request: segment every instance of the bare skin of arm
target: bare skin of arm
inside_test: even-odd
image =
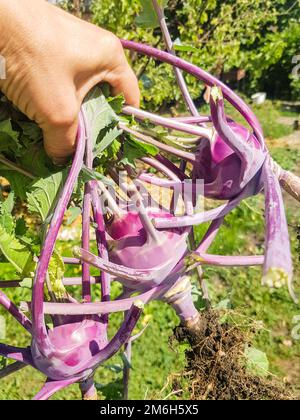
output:
[[[111,33],[79,19],[48,3],[44,0],[0,0],[0,54],[6,59],[6,80],[0,80],[0,90],[25,114],[43,129],[45,149],[56,164],[63,164],[74,151],[78,122],[78,115],[83,99],[93,86],[100,82],[107,82],[112,86],[114,94],[124,93],[127,104],[139,106],[140,94],[137,80],[127,61],[121,44],[117,37]]]

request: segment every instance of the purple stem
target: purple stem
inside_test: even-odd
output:
[[[138,178],[140,180],[147,183],[152,184],[159,187],[169,189],[179,187],[183,185],[183,183],[179,180],[168,180],[161,178],[159,178],[151,174],[145,173],[141,173]]]
[[[163,164],[157,160],[152,158],[147,157],[139,159],[142,161],[142,162],[148,165],[167,176],[169,179],[180,182],[180,180],[174,172],[173,172],[167,167]]]
[[[300,177],[299,177],[291,172],[287,171],[280,167],[281,166],[270,157],[270,164],[273,171],[275,175],[276,175],[280,182],[281,187],[288,193],[298,201],[300,202]]]
[[[154,8],[159,20],[161,30],[163,34],[166,46],[169,53],[175,56],[175,53],[172,39],[171,38],[166,21],[163,10],[158,3],[157,0],[152,0]],[[183,96],[185,102],[192,115],[199,116],[198,111],[193,101],[186,84],[184,77],[182,73],[178,68],[174,66],[174,70],[177,81]]]
[[[253,191],[253,187],[249,184],[248,185],[241,194],[240,194],[234,199],[223,205],[211,210],[189,216],[175,217],[168,219],[158,218],[154,218],[153,222],[157,229],[167,229],[193,226],[197,225],[217,219],[225,217],[226,215],[239,205],[242,200],[252,195]]]
[[[130,372],[131,370],[129,366],[125,363],[124,362],[123,375],[123,400],[128,400],[129,398],[129,390]],[[128,362],[131,363],[132,359],[132,341],[129,340],[128,343],[125,344],[124,348],[124,352],[126,356]]]
[[[94,379],[92,376],[91,378],[87,379],[87,380],[80,383],[80,387],[82,395],[82,400],[86,401],[93,400],[97,400],[98,398],[97,391],[95,386]]]
[[[124,344],[128,342],[139,319],[143,310],[144,304],[136,299],[128,312],[122,325],[116,334],[103,350],[100,351],[93,359],[93,370],[97,369],[101,365],[107,360],[114,356]]]
[[[0,288],[4,289],[17,288],[21,287],[22,280],[8,280],[6,281],[0,281]],[[82,277],[73,277],[71,278],[64,278],[62,281],[64,286],[81,286],[82,284]],[[100,277],[91,277],[91,284],[97,284],[101,283]]]
[[[212,121],[212,120],[211,116],[190,116],[186,117],[176,117],[172,118],[173,120],[187,124],[197,124],[208,123]]]
[[[21,280],[6,280],[4,281],[0,281],[0,289],[12,288],[16,288],[20,287]]]
[[[291,295],[295,302],[298,303],[298,299],[295,295],[292,284],[293,270],[290,244],[288,228],[283,201],[282,195],[279,182],[272,169],[268,159],[263,168],[262,176],[264,180],[266,229],[265,238],[265,259],[263,283],[271,287],[280,287],[287,284]]]
[[[105,260],[89,252],[79,248],[74,247],[74,254],[82,261],[84,261],[95,267],[119,278],[130,280],[137,282],[144,281],[151,281],[153,278],[153,270],[138,270],[115,264]]]
[[[63,279],[63,284],[66,286],[77,286],[82,285],[82,277],[76,277],[72,278],[67,278]],[[93,285],[101,283],[101,278],[99,277],[95,277],[91,276],[90,278],[91,280],[91,284]]]
[[[211,94],[210,102],[212,121],[217,132],[222,139],[240,158],[242,165],[241,171],[242,177],[240,181],[240,187],[244,188],[247,183],[252,179],[262,166],[265,159],[265,154],[259,152],[252,142],[246,140],[242,140],[229,126],[226,117],[223,96],[222,92],[220,88],[214,87]],[[250,131],[248,136],[251,136]]]
[[[199,246],[196,250],[196,252],[202,253],[206,253],[207,251],[214,241],[224,221],[224,216],[213,221],[209,227],[201,242]]]
[[[172,162],[164,156],[160,154],[156,156],[156,159],[163,164],[175,174],[179,179],[183,180],[185,179],[185,175],[184,171],[182,171]]]
[[[19,371],[24,368],[28,366],[27,365],[21,362],[15,362],[10,364],[4,368],[0,370],[0,379],[3,379],[8,376],[14,373]]]
[[[197,136],[198,137],[204,137],[211,140],[212,134],[212,130],[208,128],[203,128],[189,124],[186,124],[182,122],[169,118],[162,117],[130,106],[126,106],[123,108],[123,112],[127,115],[132,115],[138,120],[142,121],[147,120],[151,122],[156,125],[157,125],[173,130]]]
[[[228,87],[220,81],[200,68],[186,61],[166,52],[157,49],[150,46],[126,40],[121,40],[122,44],[125,49],[131,50],[141,54],[143,54],[169,64],[189,73],[206,84],[212,87],[217,86],[221,88],[224,94],[224,97],[238,110],[255,132],[257,138],[263,147],[264,143],[264,138],[260,123],[255,115],[248,105]]]
[[[67,380],[59,381],[52,381],[48,380],[43,387],[39,392],[33,399],[34,400],[47,400],[56,393],[65,388],[77,382],[78,382],[78,378],[72,378]]]
[[[4,307],[29,333],[32,333],[32,324],[30,320],[16,307],[2,291],[0,291],[0,305]]]
[[[206,253],[214,241],[224,221],[224,218],[220,218],[213,221],[210,225],[206,233],[202,239],[196,251],[197,252],[202,253],[200,252]],[[201,288],[203,293],[203,298],[205,301],[208,310],[211,306],[211,301],[207,284],[203,276],[203,271],[202,266],[197,263],[196,266]]]
[[[76,259],[72,257],[65,257],[63,258],[64,264],[69,265],[79,265],[81,264],[80,260]]]
[[[97,226],[96,231],[96,237],[97,241],[98,253],[99,257],[108,262],[109,260],[108,247],[106,239],[105,224],[102,210],[101,201],[98,194],[98,186],[97,182],[92,182],[92,203],[94,218],[94,220]],[[106,302],[110,300],[110,288],[111,278],[109,274],[103,270],[101,272],[101,291],[102,301]],[[108,315],[104,315],[102,320],[105,326],[107,330],[108,324]]]
[[[24,363],[24,364],[33,366],[33,361],[31,355],[30,349],[28,348],[23,348],[15,347],[3,344],[0,343],[0,356],[2,356],[6,358],[12,359],[19,362]]]
[[[206,253],[193,252],[191,258],[193,259],[195,255],[195,261],[200,263],[202,265],[222,266],[227,267],[233,267],[237,266],[241,267],[245,266],[258,266],[263,265],[265,260],[264,256],[225,256],[205,254]]]
[[[91,209],[91,182],[86,182],[84,190],[83,208],[82,219],[82,248],[88,251],[90,250],[90,231]],[[82,267],[82,297],[85,302],[91,302],[91,295],[90,272],[90,267],[88,263],[83,262]],[[90,128],[88,126],[84,111],[82,111],[83,118],[84,118],[86,134],[86,150],[85,163],[88,169],[93,169],[93,154],[91,142]]]
[[[51,352],[52,345],[49,340],[45,323],[43,311],[44,289],[44,284],[46,277],[50,260],[54,250],[55,244],[61,224],[62,224],[64,215],[72,195],[73,189],[82,167],[86,142],[84,124],[82,114],[79,115],[79,125],[77,139],[77,149],[69,175],[60,197],[54,214],[43,246],[36,273],[32,296],[32,305],[33,333],[38,345],[45,353]]]
[[[177,314],[180,318],[181,322],[188,324],[199,319],[199,314],[197,309],[196,309],[193,301],[191,292],[192,288],[189,276],[184,275],[176,286],[168,290],[161,299],[172,306],[175,310]]]
[[[99,302],[83,304],[63,303],[44,303],[44,314],[63,315],[85,315],[104,314],[128,311],[137,299],[146,304],[151,301],[157,299],[178,282],[178,274],[169,277],[162,285],[156,286],[146,292],[132,298],[128,298],[109,302]],[[180,264],[180,269],[184,270],[185,268],[183,263]],[[30,306],[26,309],[30,310]]]

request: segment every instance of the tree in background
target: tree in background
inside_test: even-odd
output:
[[[221,0],[163,0],[165,7],[165,12],[177,52],[182,57],[226,80],[226,74],[233,70],[242,69],[246,71],[247,77],[238,88],[248,95],[258,89],[267,90],[269,97],[284,99],[298,99],[300,92],[300,81],[292,78],[293,58],[300,53],[300,0],[229,0],[225,2]],[[91,4],[91,18],[95,24],[107,28],[121,37],[146,43],[164,49],[164,43],[153,10],[151,0],[81,0],[82,10]],[[169,98],[180,99],[180,94],[175,86],[173,72],[169,66],[157,63],[145,57],[141,57],[131,54],[130,58],[141,83],[145,104],[153,108],[170,105]],[[186,77],[192,94],[196,100],[203,94],[203,87],[191,77]],[[73,4],[73,11],[75,1],[63,2]]]

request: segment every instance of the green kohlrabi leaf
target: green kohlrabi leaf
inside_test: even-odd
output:
[[[14,233],[15,229],[15,221],[12,215],[10,214],[0,214],[0,225],[4,228],[7,233],[12,234]]]
[[[20,147],[19,140],[19,136],[18,132],[13,129],[10,118],[1,122],[0,123],[0,152],[7,151],[13,152],[16,156],[18,154]]]
[[[28,210],[32,213],[39,214],[43,222],[50,216],[51,212],[56,204],[60,191],[64,184],[67,174],[67,170],[63,170],[45,178],[39,180],[31,185],[30,189],[27,195]]]
[[[40,129],[38,125],[32,122],[22,122],[18,121],[18,124],[22,130],[24,135],[30,139],[31,141],[35,143],[41,140],[42,140],[43,136],[42,130]]]
[[[14,171],[6,168],[2,170],[0,165],[1,173],[1,175],[9,181],[11,188],[14,192],[15,196],[21,198],[22,200],[26,200],[26,194],[28,190],[29,186],[32,181],[32,180],[24,175]]]
[[[4,227],[0,224],[0,251],[4,256],[14,267],[18,273],[25,275],[31,272],[33,268],[34,264],[33,260],[33,256],[29,249],[23,244],[13,235],[7,232]]]
[[[91,137],[93,148],[95,148],[98,140],[98,137],[101,131],[117,123],[119,119],[117,115],[107,101],[100,88],[96,87],[91,91],[85,99],[83,107],[85,111],[86,118],[91,131]]]
[[[149,156],[155,156],[159,154],[159,149],[154,146],[149,144],[143,143],[135,139],[131,136],[127,136],[124,145],[124,149],[123,153],[124,157],[121,162],[125,165],[135,166],[135,160],[144,157]]]
[[[108,130],[100,142],[96,146],[94,150],[94,152],[95,156],[99,156],[104,151],[112,144],[114,140],[118,138],[122,133],[122,132],[118,127],[114,127],[114,128]]]
[[[57,168],[53,164],[48,156],[47,156],[42,143],[32,144],[29,146],[18,160],[19,165],[26,170],[31,173],[38,178],[43,178],[48,176],[52,173],[57,172]]]
[[[96,181],[102,181],[104,184],[109,185],[114,185],[114,183],[109,179],[100,173],[95,171],[88,168],[84,165],[83,167],[80,175],[81,175],[83,182]]]
[[[3,215],[11,215],[11,213],[12,213],[15,201],[14,192],[13,192],[11,193],[10,193],[6,200],[0,205],[0,213]]]

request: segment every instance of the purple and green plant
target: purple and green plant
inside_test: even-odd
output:
[[[0,123],[0,137],[10,140],[0,144],[0,174],[9,181],[11,191],[8,196],[1,194],[0,211],[0,251],[2,257],[13,265],[20,278],[0,283],[0,288],[29,287],[32,291],[32,299],[18,307],[1,291],[0,305],[30,333],[32,338],[27,348],[18,348],[0,343],[0,356],[16,361],[0,371],[0,379],[29,365],[43,373],[47,379],[45,385],[34,399],[47,399],[70,384],[79,383],[84,399],[96,399],[96,390],[93,379],[97,369],[124,346],[126,355],[124,369],[124,397],[128,396],[128,387],[132,342],[141,336],[134,332],[145,305],[154,300],[163,300],[174,308],[182,323],[192,332],[201,327],[201,315],[193,304],[191,278],[195,269],[206,300],[202,273],[206,266],[263,266],[262,284],[272,288],[287,286],[293,299],[298,301],[292,285],[292,261],[281,186],[299,201],[300,181],[296,176],[281,169],[269,154],[259,122],[249,106],[229,88],[210,74],[176,56],[164,17],[162,2],[152,1],[166,42],[167,52],[149,46],[123,40],[124,48],[172,65],[190,116],[178,119],[159,116],[124,105],[122,97],[110,98],[106,86],[97,87],[87,96],[80,113],[76,153],[68,168],[57,168],[45,157],[40,130],[2,98],[6,106],[5,118]],[[229,256],[209,254],[209,250],[228,214],[247,198],[264,192],[266,226],[264,255]],[[82,244],[73,248],[74,258],[67,258],[57,253],[56,244],[66,213],[69,208],[81,209],[82,217]],[[189,73],[211,88],[210,115],[199,115],[186,86],[183,72]],[[26,203],[28,212],[40,221],[39,233],[15,217],[14,208],[20,200]],[[205,211],[195,212],[195,203],[199,199],[197,185],[199,178],[204,182],[203,197],[225,202],[217,207]],[[110,314],[122,312],[125,319],[113,338],[109,340]],[[184,189],[188,180],[189,196],[183,196],[182,215],[176,215],[175,188]],[[238,124],[225,114],[225,99],[244,117],[245,125]],[[200,243],[196,243],[193,228],[203,222],[212,222]],[[170,200],[163,204],[152,192],[149,183],[170,192]],[[65,278],[65,265],[81,265],[81,277]],[[110,291],[112,282],[121,283],[124,292],[113,301]],[[71,284],[82,288],[81,299],[73,297],[67,289]],[[95,301],[94,285],[101,286],[101,301]],[[97,254],[92,252],[92,229],[95,233]],[[91,266],[100,271],[97,277],[91,275]]]

